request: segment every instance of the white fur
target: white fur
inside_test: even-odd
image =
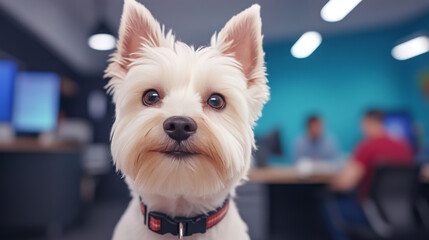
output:
[[[249,168],[254,140],[252,128],[261,114],[262,106],[268,99],[269,95],[263,57],[261,27],[258,4],[253,6],[232,18],[220,32],[212,37],[211,46],[197,49],[175,40],[170,31],[166,36],[163,29],[146,8],[133,0],[125,0],[117,49],[106,71],[106,77],[112,78],[107,85],[109,92],[113,94],[113,100],[116,105],[116,117],[112,132],[112,143],[111,150],[116,168],[126,177],[133,199],[125,213],[116,227],[113,239],[118,240],[147,239],[177,239],[177,236],[155,234],[144,225],[138,202],[139,195],[143,198],[150,211],[160,211],[172,217],[182,216],[190,217],[205,213],[219,207],[228,195],[234,198],[234,189],[245,179]],[[196,133],[182,143],[182,147],[197,154],[182,160],[171,158],[160,152],[176,144],[164,132],[162,123],[171,116],[185,116],[193,118],[198,126]],[[222,221],[204,234],[198,234],[184,238],[205,240],[214,239],[248,239],[247,227],[240,217],[232,200],[227,215]],[[143,93],[149,89],[156,89],[162,98],[155,106],[144,106],[141,101]],[[222,94],[226,101],[226,108],[216,111],[205,103],[212,93]]]

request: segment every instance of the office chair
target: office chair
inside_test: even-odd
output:
[[[372,183],[369,196],[363,203],[362,207],[375,234],[383,239],[429,239],[428,231],[425,228],[425,222],[427,225],[427,215],[422,207],[422,201],[419,197],[419,185],[420,187],[419,176],[420,168],[417,166],[379,166],[376,170]]]
[[[269,159],[272,155],[281,156],[283,155],[283,151],[281,142],[280,133],[280,129],[276,129],[256,139],[257,150],[253,152],[253,154],[255,161],[256,166],[260,167],[264,167],[268,165],[268,161]]]
[[[418,240],[429,239],[429,223],[426,202],[419,197],[419,172],[420,168],[417,166],[378,166],[373,177],[369,195],[362,203],[362,208],[369,223],[370,227],[357,226],[348,224],[338,219],[338,215],[336,215],[337,226],[345,232],[351,239],[358,240]]]

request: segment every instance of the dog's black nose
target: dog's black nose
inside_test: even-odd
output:
[[[183,116],[174,116],[165,120],[163,124],[164,131],[166,132],[169,137],[179,142],[188,138],[193,134],[195,133],[197,129],[197,125],[196,123],[192,118]]]

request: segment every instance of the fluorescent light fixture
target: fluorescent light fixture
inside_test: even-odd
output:
[[[321,37],[320,33],[314,31],[310,31],[303,34],[292,47],[291,49],[291,53],[294,57],[299,58],[305,58],[311,55],[318,47],[322,41],[322,37]]]
[[[95,50],[104,51],[111,50],[115,48],[116,40],[114,36],[110,34],[104,33],[99,33],[97,34],[91,35],[88,40],[88,43],[91,48]]]
[[[362,0],[331,0],[326,3],[326,4],[321,10],[321,18],[328,22],[336,22],[340,21],[346,17]]]
[[[395,59],[400,60],[404,60],[429,52],[429,38],[426,36],[421,36],[417,37],[402,43],[396,46],[392,49],[392,55]]]

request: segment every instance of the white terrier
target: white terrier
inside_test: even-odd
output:
[[[241,240],[249,239],[246,225],[240,217],[233,200],[235,188],[244,180],[249,169],[254,141],[253,126],[261,114],[262,107],[269,97],[262,45],[260,7],[256,4],[232,18],[218,34],[213,36],[209,47],[195,49],[175,39],[171,32],[165,34],[164,30],[145,7],[134,0],[125,0],[116,53],[106,71],[106,77],[111,78],[107,86],[116,106],[116,118],[112,131],[111,151],[117,168],[125,176],[133,198],[114,231],[113,240],[156,240],[160,239]]]

